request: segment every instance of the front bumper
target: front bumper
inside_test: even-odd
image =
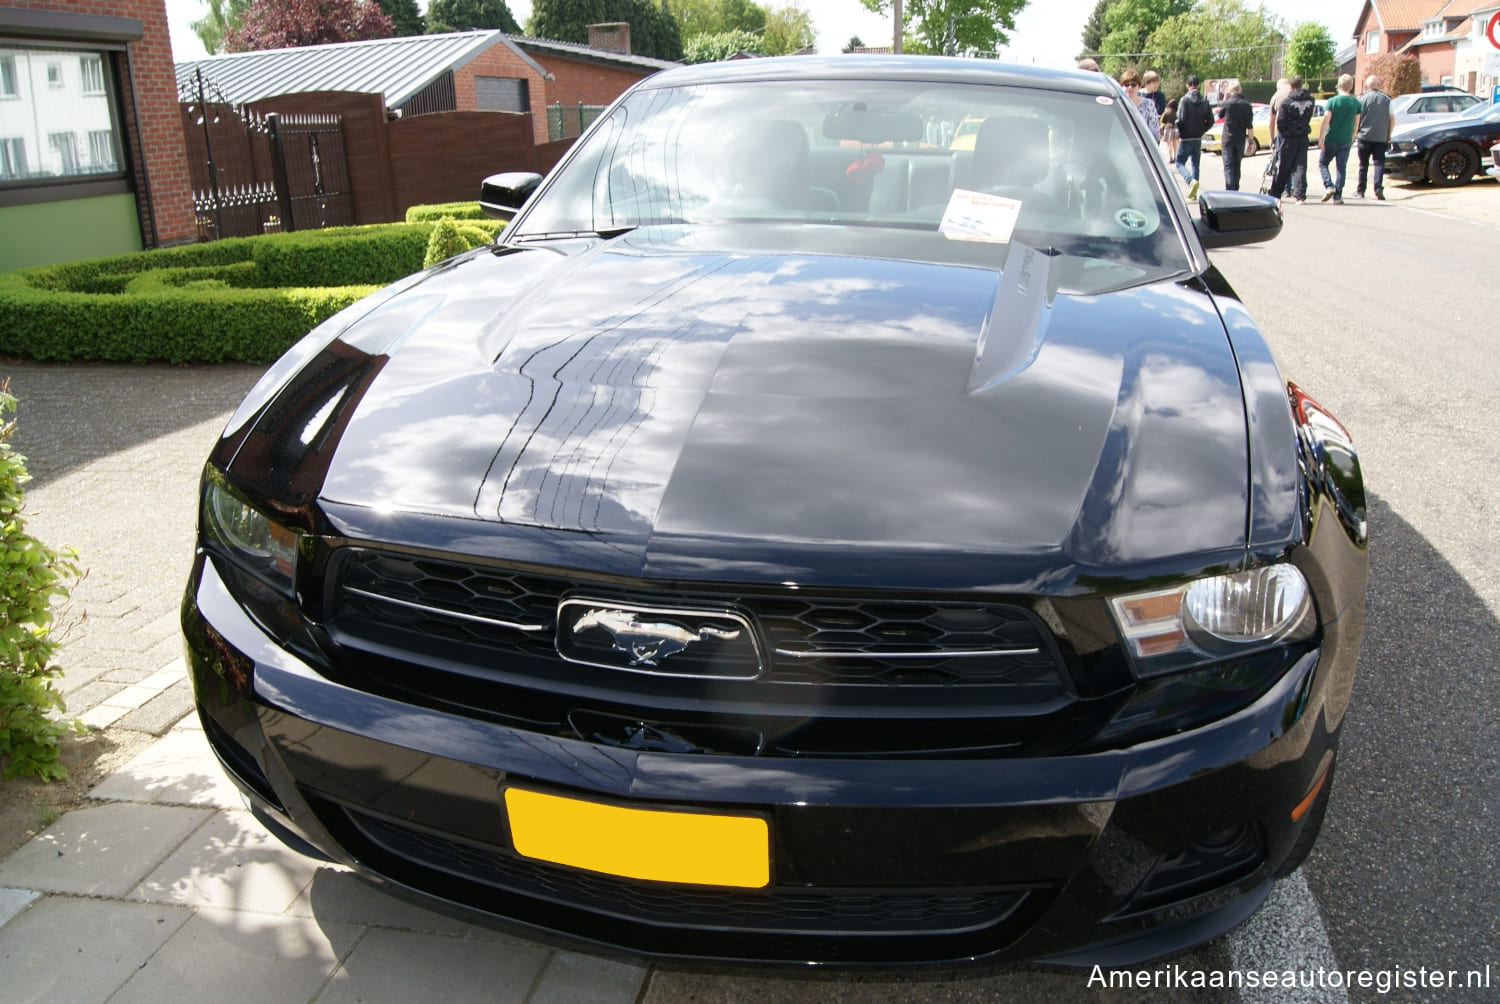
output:
[[[208,741],[260,816],[293,838],[393,889],[536,936],[637,955],[738,961],[885,965],[991,959],[1127,964],[1168,953],[1222,933],[1253,911],[1270,880],[1294,861],[1304,828],[1317,825],[1317,812],[1293,814],[1332,766],[1337,730],[1329,727],[1324,694],[1339,688],[1328,651],[1306,653],[1255,705],[1207,727],[1126,749],[1078,756],[1001,760],[886,760],[719,756],[638,751],[557,738],[415,707],[341,686],[274,643],[232,598],[209,558],[198,557],[182,612],[191,672]],[[515,853],[501,791],[514,783],[578,797],[656,808],[757,813],[771,824],[771,886],[741,890],[622,879],[531,860]]]
[[[1427,178],[1427,155],[1422,150],[1408,153],[1386,153],[1384,171],[1387,178],[1393,177],[1408,181],[1421,181]]]

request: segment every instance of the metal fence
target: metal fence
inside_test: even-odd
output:
[[[559,102],[547,107],[548,135],[549,142],[576,137],[604,112],[607,106],[578,104],[565,106]]]
[[[341,117],[333,114],[263,114],[219,100],[212,87],[199,76],[179,91],[188,149],[199,240],[353,224],[353,201]]]

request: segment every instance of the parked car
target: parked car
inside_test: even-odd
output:
[[[1500,181],[1500,142],[1490,147],[1490,155],[1491,165],[1486,171],[1487,175]]]
[[[1454,93],[1418,93],[1402,95],[1392,99],[1391,109],[1398,127],[1418,122],[1430,121],[1460,113],[1482,102],[1474,95],[1459,91]]]
[[[1257,103],[1254,107],[1254,115],[1252,123],[1252,132],[1246,138],[1246,156],[1251,156],[1269,149],[1272,141],[1270,130],[1270,105]],[[1202,150],[1222,155],[1222,122],[1218,122],[1205,133]],[[1311,147],[1316,147],[1323,117],[1325,113],[1323,103],[1317,103],[1310,124],[1309,142]]]
[[[1269,146],[1269,104],[1255,103],[1253,107],[1252,131],[1246,136],[1245,147],[1245,156],[1253,156]],[[1223,122],[1221,117],[1204,135],[1202,142],[1202,151],[1222,155],[1222,136]]]
[[[1413,181],[1428,181],[1439,186],[1451,186],[1465,183],[1480,171],[1488,150],[1500,137],[1500,104],[1478,104],[1455,116],[1398,128],[1392,135],[1386,158],[1386,175]]]
[[[1207,252],[1275,236],[1283,222],[1277,202],[1254,193],[1202,192],[1197,219],[1115,83],[1100,75],[979,61],[877,57],[760,59],[672,68],[637,83],[580,138],[549,177],[501,174],[485,182],[481,201],[509,222],[498,241],[399,282],[324,323],[269,370],[230,420],[204,471],[197,552],[181,613],[204,735],[261,820],[282,838],[442,908],[608,950],[678,958],[863,964],[1040,958],[1125,964],[1214,937],[1241,921],[1309,852],[1327,807],[1363,621],[1367,542],[1360,464],[1344,428],[1278,371],[1264,337]],[[923,143],[932,123],[983,119],[970,152]]]

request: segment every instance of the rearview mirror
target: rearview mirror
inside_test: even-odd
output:
[[[482,181],[479,201],[481,209],[488,217],[507,221],[512,219],[541,182],[543,176],[530,172],[508,172],[489,176]]]
[[[1200,217],[1193,225],[1205,249],[1212,249],[1247,244],[1272,239],[1282,230],[1283,218],[1278,199],[1256,193],[1232,191],[1202,191],[1199,196]]]

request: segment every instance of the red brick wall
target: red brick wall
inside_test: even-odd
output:
[[[534,142],[545,143],[548,139],[545,106],[548,101],[548,83],[527,63],[502,42],[497,43],[454,71],[455,103],[458,111],[476,111],[476,103],[474,78],[477,76],[526,79],[528,84]]]
[[[547,100],[549,104],[559,102],[565,105],[607,105],[632,85],[655,71],[645,69],[635,70],[602,65],[586,61],[570,59],[547,53],[531,52],[532,57],[556,78],[549,84]]]
[[[358,224],[386,222],[402,218],[392,199],[391,153],[386,125],[383,95],[351,92],[309,92],[265,99],[250,106],[256,112],[340,114],[343,118],[343,135],[353,197],[354,221]]]
[[[148,243],[152,237],[151,219],[145,214],[154,210],[156,240],[162,245],[194,240],[195,224],[188,166],[179,111],[165,0],[5,0],[7,5],[36,10],[89,15],[136,18],[142,22],[144,37],[127,45],[128,70],[122,74],[121,95],[126,123],[127,161],[136,165],[138,206],[142,216],[142,234]],[[149,188],[149,202],[139,173],[142,155]],[[137,110],[140,117],[139,135],[131,120]],[[133,96],[129,90],[132,78],[136,89]]]
[[[531,116],[519,113],[487,111],[460,111],[409,117],[392,122],[388,125],[391,169],[397,219],[403,219],[406,209],[413,205],[478,199],[481,180],[489,175],[507,171],[538,171]]]

